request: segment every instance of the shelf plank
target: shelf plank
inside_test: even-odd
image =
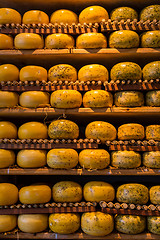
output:
[[[101,54],[112,54],[129,53],[136,53],[141,54],[154,53],[158,53],[160,52],[160,48],[139,48],[123,49],[108,48],[94,49],[78,49],[74,48],[76,49],[71,49],[71,53],[78,54],[88,54],[92,53]]]
[[[120,145],[116,144],[118,145],[111,145],[109,146],[109,150],[114,151],[122,151],[126,150],[131,151],[160,151],[160,146],[148,146],[150,145],[142,146],[136,146],[124,145]]]
[[[43,49],[27,50],[18,50],[12,49],[14,50],[0,50],[0,55],[15,55],[13,56],[20,55],[51,55],[64,54],[68,54],[70,53],[70,49]]]
[[[139,210],[127,209],[116,209],[106,208],[102,208],[102,212],[110,214],[130,215],[145,216],[160,216],[160,212],[158,211],[154,211],[146,210],[148,211],[143,210]]]
[[[109,84],[105,84],[105,90],[108,91],[114,91],[112,92],[121,91],[130,90],[134,91],[132,90],[147,91],[156,90],[160,90],[160,83],[152,83],[146,82],[148,83],[143,82],[142,83],[128,84],[115,84],[117,83],[112,84],[108,83]]]

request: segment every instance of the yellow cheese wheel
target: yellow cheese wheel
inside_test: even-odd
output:
[[[43,39],[40,35],[33,33],[21,33],[17,35],[16,36],[14,40],[14,44],[16,49],[39,49],[44,47],[44,43]]]
[[[48,105],[50,101],[49,102],[49,97],[50,97],[48,92],[36,91],[27,91],[22,93],[21,94],[19,100],[20,105],[23,107],[29,108],[33,108],[42,107]]]
[[[0,65],[0,82],[2,81],[6,82],[7,81],[18,81],[19,75],[19,70],[15,65],[9,64],[2,64],[4,65]]]
[[[76,14],[72,11],[65,9],[61,9],[59,10],[58,10],[52,13],[50,20],[51,23],[53,24],[57,23],[58,24],[62,24],[60,23],[72,25],[73,23],[78,24],[78,18],[77,14]]]
[[[32,185],[30,186],[22,187],[19,192],[19,199],[21,203],[26,204],[37,204],[46,203],[50,201],[51,199],[51,190],[49,186],[45,185]]]
[[[74,47],[75,42],[73,37],[67,34],[57,33],[49,35],[48,35],[45,40],[45,47],[48,49],[60,49],[67,48],[69,49]]]
[[[146,80],[153,80],[151,79],[155,80],[160,78],[160,61],[153,61],[155,62],[151,62],[145,65],[143,69],[143,79]]]
[[[4,91],[0,91],[0,108],[14,107],[18,105],[19,95],[15,92]]]
[[[17,216],[15,215],[0,215],[0,233],[5,232],[7,232],[13,230],[15,227],[16,229],[17,223]]]
[[[22,68],[21,68],[20,72],[20,76],[19,76],[21,81],[43,81],[41,80],[47,81],[47,70],[44,68],[39,66],[35,66],[29,65],[31,66],[26,66]]]
[[[25,12],[24,16],[23,14],[22,23],[25,24],[49,24],[49,18],[47,14],[45,12],[37,10],[33,10]]]
[[[84,233],[85,233],[92,236],[104,236],[109,234],[113,231],[114,227],[114,222],[113,217],[109,214],[104,213],[100,212],[86,212],[88,213],[83,213],[81,219],[81,227]]]
[[[86,108],[99,108],[108,107],[112,107],[113,103],[113,97],[111,93],[104,90],[93,90],[86,92],[83,97],[83,106]]]
[[[13,9],[9,8],[0,8],[0,24],[10,24],[14,23],[17,24],[21,24],[21,17],[20,13]]]
[[[158,185],[159,186],[154,186],[150,188],[149,193],[149,195],[151,203],[156,204],[158,204],[159,206],[160,202],[160,186]]]
[[[0,149],[0,169],[2,168],[6,168],[13,165],[15,162],[15,155],[14,151],[10,150],[2,149]]]
[[[123,92],[119,92],[115,93],[114,98],[114,102],[117,107],[139,107],[144,105],[144,97],[142,92],[136,91],[121,91]]]
[[[109,77],[108,71],[107,68],[102,65],[98,64],[89,64],[91,65],[86,65],[81,68],[78,73],[78,80],[81,81],[85,81],[83,82],[90,81],[101,81],[103,82],[108,81]]]
[[[0,34],[0,49],[4,50],[3,49],[5,50],[6,49],[12,49],[13,47],[13,38],[9,35],[4,34]]]
[[[90,23],[99,23],[103,21],[101,20],[108,20],[109,16],[107,10],[100,6],[91,6],[86,8],[80,13],[79,17],[79,21],[81,24],[85,23],[89,24]]]
[[[160,31],[158,30],[154,30],[156,31],[148,31],[142,34],[141,37],[141,47],[144,48],[159,48],[160,46]]]
[[[111,12],[110,17],[110,19],[113,21],[120,21],[122,20],[127,21],[127,19],[130,19],[132,22],[134,19],[138,19],[138,14],[133,8],[127,7],[118,7],[120,8],[116,8]]]
[[[69,169],[76,167],[76,166],[78,163],[78,153],[73,149],[65,149],[61,148],[63,149],[53,149],[48,152],[47,157],[47,165],[52,168]]]
[[[81,106],[82,102],[82,97],[81,93],[75,90],[56,90],[58,91],[54,91],[51,95],[50,102],[51,102],[51,106],[55,108],[79,108]]]
[[[18,166],[22,167],[23,168],[37,168],[42,167],[46,165],[46,151],[44,150],[22,150],[18,152],[17,157],[17,162]]]
[[[52,189],[53,199],[56,202],[80,202],[82,198],[82,188],[78,183],[70,181],[62,181],[55,184]]]
[[[18,132],[18,138],[21,139],[46,139],[48,137],[47,130],[47,126],[39,122],[28,122],[24,124],[19,127]]]
[[[146,139],[148,140],[152,139],[153,140],[160,141],[160,125],[150,125],[146,127]]]
[[[150,152],[144,152],[143,155],[143,165],[149,168],[160,168],[160,151],[152,151]]]
[[[160,9],[160,5],[156,4],[158,5],[152,5],[148,6],[143,9],[142,10],[140,13],[140,20],[146,21],[148,20],[152,21],[156,19],[157,21],[160,20],[160,13],[159,15]]]
[[[69,120],[61,119],[63,120],[56,120],[51,123],[48,128],[48,134],[50,138],[55,139],[74,139],[78,138],[79,134],[79,128],[77,124]]]
[[[151,91],[147,92],[146,97],[146,105],[148,106],[159,107],[160,105],[160,90],[153,90],[155,91]]]
[[[18,189],[15,185],[8,183],[0,183],[0,205],[4,206],[5,205],[12,205],[16,203],[17,203],[18,199]]]
[[[85,130],[85,134],[86,138],[91,139],[100,139],[102,143],[104,143],[108,140],[112,140],[116,139],[116,136],[117,132],[114,126],[109,123],[102,121],[95,121],[88,124]]]
[[[16,139],[17,137],[17,128],[13,123],[6,121],[0,121],[0,138]]]
[[[76,42],[76,46],[78,49],[93,48],[106,48],[107,46],[107,40],[105,36],[101,33],[84,33],[77,37]]]
[[[29,233],[36,233],[41,232],[47,229],[48,225],[48,215],[46,214],[22,214],[18,216],[18,227],[22,232]]]
[[[66,64],[60,64],[56,65],[50,68],[48,72],[48,77],[49,81],[70,81],[68,82],[72,81],[75,82],[77,79],[77,71],[73,66]]]
[[[49,216],[49,228],[54,232],[60,234],[69,234],[73,233],[79,229],[80,225],[80,218],[79,214],[73,213],[54,213]]]
[[[144,139],[145,135],[144,128],[142,125],[133,123],[128,123],[130,124],[125,124],[121,125],[118,129],[118,139],[121,140],[137,140],[141,139],[140,140]]]
[[[148,230],[152,233],[160,235],[160,217],[158,216],[148,216],[147,219],[147,224]]]
[[[88,201],[94,202],[94,201],[98,202],[103,201],[109,202],[114,200],[115,196],[115,191],[112,185],[108,183],[100,181],[92,181],[85,184],[83,190],[83,195],[85,200]]]
[[[85,149],[81,151],[79,155],[79,163],[81,166],[81,167],[89,169],[103,169],[107,167],[110,163],[110,156],[108,152],[106,150],[102,149]]]

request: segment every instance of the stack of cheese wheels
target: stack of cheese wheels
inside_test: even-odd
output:
[[[49,19],[48,15],[44,12],[39,10],[31,10],[24,13],[26,14],[23,15],[22,22],[24,24],[49,24]]]
[[[17,24],[21,24],[21,17],[20,13],[13,9],[9,8],[0,8],[0,24],[10,24],[14,23]]]
[[[49,101],[50,103],[49,98],[50,97],[49,93],[40,91],[27,91],[25,92],[24,92],[20,95],[19,102],[22,107],[30,108],[34,108],[41,107],[50,106]]]
[[[52,82],[55,81],[62,81],[75,82],[77,79],[77,71],[73,66],[66,64],[59,64],[57,65],[56,65],[50,68],[48,72],[48,80]]]
[[[16,204],[18,200],[18,189],[15,185],[8,183],[0,183],[0,204],[1,206],[12,205]]]
[[[5,34],[0,34],[0,50],[11,49],[13,49],[13,44],[14,46],[13,41],[13,37],[10,36]]]
[[[122,168],[128,168],[126,169],[132,168],[136,168],[140,166],[141,164],[141,156],[138,152],[130,151],[115,151],[111,153],[111,164],[113,167]]]
[[[12,123],[8,121],[0,121],[0,137],[1,139],[5,138],[12,139],[16,139],[17,137],[17,127]]]
[[[17,223],[17,216],[15,215],[0,215],[0,233],[6,232],[14,230],[15,227],[16,229]]]
[[[159,48],[160,46],[160,30],[156,30],[154,31],[148,31],[142,34],[141,37],[141,47],[146,48]]]
[[[0,169],[2,168],[6,168],[13,165],[15,162],[15,155],[14,151],[5,149],[0,149]]]
[[[69,48],[67,49],[73,48],[75,44],[74,39],[73,37],[67,34],[60,33],[56,33],[54,34],[48,35],[45,40],[45,47],[48,49],[58,49]]]
[[[144,127],[142,125],[133,123],[129,123],[131,124],[125,124],[121,125],[118,129],[118,139],[121,140],[137,140],[141,139],[140,140],[144,138],[145,136]]]
[[[16,49],[40,49],[44,47],[44,42],[43,38],[39,35],[34,33],[21,33],[17,35],[16,36],[14,40],[14,44]]]
[[[48,136],[47,131],[47,127],[46,125],[39,122],[28,122],[24,124],[19,127],[18,131],[18,135],[19,139],[46,139]]]
[[[151,151],[149,152],[144,152],[143,155],[143,165],[149,168],[160,168],[160,151]]]
[[[74,24],[78,24],[78,18],[77,14],[72,11],[65,9],[61,9],[59,10],[58,10],[52,13],[52,14],[50,18],[50,22],[53,24],[67,24],[71,25]]]
[[[105,36],[101,33],[84,33],[77,37],[76,42],[76,46],[78,49],[93,48],[106,48],[107,46],[107,40]]]
[[[147,140],[151,140],[152,139],[153,140],[160,141],[160,125],[150,125],[146,127],[146,138]]]
[[[148,6],[143,9],[142,10],[140,14],[140,20],[146,21],[149,20],[151,21],[156,20],[160,20],[160,15],[159,13],[160,9],[160,5],[156,4],[158,5],[152,5]]]
[[[21,68],[19,77],[21,82],[22,81],[24,82],[27,81],[47,81],[47,70],[45,68],[38,66],[32,65],[28,65],[30,66],[26,66],[22,68]]]
[[[138,15],[137,10],[136,12],[133,8],[127,7],[119,7],[115,9],[114,8],[110,15],[110,19],[113,21],[120,21],[122,20],[127,21],[129,18],[132,22],[134,19],[138,19]]]

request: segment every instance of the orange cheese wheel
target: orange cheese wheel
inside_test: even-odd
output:
[[[74,47],[74,38],[71,36],[67,34],[58,33],[58,34],[56,33],[54,34],[48,35],[45,40],[45,47],[48,49],[58,49],[69,48],[69,49]]]
[[[19,70],[15,65],[9,64],[2,64],[4,65],[0,65],[0,82],[2,81],[6,82],[7,81],[18,81],[19,77]]]
[[[0,50],[11,49],[13,48],[13,38],[11,36],[4,34],[0,34]]]
[[[78,18],[77,14],[76,14],[72,11],[64,9],[59,9],[61,10],[58,10],[52,13],[50,20],[51,23],[55,24],[55,23],[59,24],[64,23],[62,24],[67,24],[72,25],[73,23],[78,24]]]
[[[33,10],[25,12],[24,16],[23,14],[22,23],[25,24],[49,24],[49,18],[47,14],[45,12],[37,10]]]
[[[18,105],[19,96],[16,92],[4,91],[0,91],[0,108],[3,108],[14,107]]]
[[[16,49],[39,49],[44,47],[44,43],[43,39],[40,35],[33,33],[21,33],[17,35],[16,36],[14,40],[14,44]]]
[[[30,108],[34,108],[41,107],[45,106],[49,104],[49,97],[50,97],[48,92],[36,91],[28,91],[24,92],[20,95],[19,102],[22,107]]]
[[[18,135],[19,139],[44,139],[48,137],[47,130],[47,126],[39,122],[28,122],[24,124],[19,127],[18,131]]]
[[[106,48],[107,46],[107,40],[105,36],[101,33],[84,33],[77,37],[76,42],[76,46],[78,49],[93,48]]]
[[[20,13],[13,9],[9,8],[0,8],[0,24],[10,24],[14,23],[17,24],[21,24],[21,17]]]
[[[14,151],[10,150],[2,149],[0,149],[0,168],[6,168],[14,164],[15,162],[15,155]]]
[[[47,81],[47,70],[45,68],[38,66],[28,65],[30,66],[27,66],[23,67],[20,71],[20,76],[19,74],[20,80],[21,81],[43,81],[41,80]]]
[[[16,227],[17,223],[17,216],[15,215],[0,215],[0,233],[5,232],[11,231],[12,230]]]
[[[17,127],[12,123],[8,121],[0,121],[0,138],[16,139],[17,137]]]
[[[4,206],[7,205],[12,205],[16,203],[17,203],[18,199],[18,189],[15,185],[8,183],[0,183],[0,205]]]

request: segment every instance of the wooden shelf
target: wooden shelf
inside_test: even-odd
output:
[[[158,146],[148,146],[150,145],[142,146],[138,146],[122,145],[110,145],[109,148],[109,150],[114,151],[122,151],[126,150],[131,151],[160,151],[160,145]]]
[[[110,48],[94,49],[78,49],[74,48],[76,49],[71,49],[71,53],[78,54],[88,54],[92,53],[101,54],[115,54],[126,53],[133,54],[131,53],[142,54],[158,53],[160,52],[160,48],[139,48],[123,49]]]
[[[160,90],[160,82],[152,82],[152,80],[147,82],[143,81],[140,83],[137,81],[136,80],[133,84],[130,80],[130,83],[127,83],[127,81],[123,81],[125,82],[125,84],[119,83],[121,84],[113,83],[105,83],[105,90],[108,91],[114,91],[112,92],[121,91],[130,90],[135,91],[133,90],[143,91]]]

